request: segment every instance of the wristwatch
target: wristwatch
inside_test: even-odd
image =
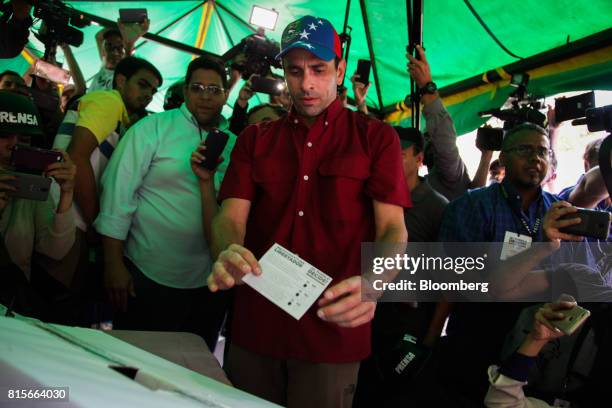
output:
[[[437,90],[438,89],[436,84],[435,83],[430,81],[424,86],[418,90],[420,96],[422,96],[425,94],[434,94]]]

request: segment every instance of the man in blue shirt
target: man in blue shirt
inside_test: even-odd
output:
[[[547,132],[541,127],[526,123],[507,131],[500,156],[500,163],[505,166],[506,174],[502,183],[496,183],[488,187],[469,191],[448,205],[444,213],[438,240],[445,242],[505,242],[511,236],[520,240],[528,246],[533,242],[544,241],[542,225],[545,214],[554,202],[559,201],[558,197],[542,190],[541,184],[547,174],[552,153]],[[453,307],[447,329],[447,335],[439,352],[440,364],[437,374],[437,380],[455,400],[466,398],[477,406],[481,405],[487,388],[486,375],[487,365],[497,362],[506,335],[524,304],[514,303],[502,304],[456,303]],[[589,250],[579,251],[569,248],[558,253],[555,263],[565,261],[595,265]]]

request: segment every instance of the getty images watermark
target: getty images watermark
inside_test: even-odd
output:
[[[559,246],[549,243],[532,243],[528,246],[513,242],[501,243],[423,243],[387,244],[363,243],[361,253],[361,269],[363,280],[362,292],[364,300],[374,300],[386,302],[445,301],[459,302],[478,301],[512,301],[547,302],[558,298],[560,294],[571,294],[580,302],[612,302],[612,244],[563,243]]]

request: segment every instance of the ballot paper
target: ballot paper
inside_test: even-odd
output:
[[[263,256],[259,261],[262,273],[259,277],[249,273],[243,278],[244,282],[297,320],[301,318],[310,307],[319,297],[332,280],[332,278],[280,245],[275,243]]]

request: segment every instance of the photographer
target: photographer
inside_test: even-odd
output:
[[[127,56],[131,56],[134,52],[134,46],[136,41],[146,33],[148,32],[150,21],[146,19],[141,23],[123,23],[119,19],[117,23],[118,29],[108,27],[101,30],[96,34],[96,42],[100,58],[103,64],[98,73],[92,78],[90,87],[88,88],[87,92],[98,90],[112,90],[114,71],[118,63]]]
[[[423,112],[426,123],[426,135],[430,137],[425,149],[425,164],[428,168],[427,179],[433,188],[450,200],[457,198],[468,189],[476,188],[485,186],[490,162],[492,158],[492,151],[481,150],[481,157],[479,166],[474,179],[470,180],[466,167],[460,156],[456,143],[457,134],[452,119],[444,107],[433,82],[429,64],[426,58],[424,50],[421,46],[417,45],[418,59],[409,54],[405,54],[409,61],[408,68],[410,75],[415,81],[421,94],[421,100],[424,105]]]
[[[527,380],[531,367],[535,365],[541,351],[549,342],[564,336],[563,332],[553,326],[550,322],[562,319],[568,311],[577,306],[576,302],[566,301],[560,301],[555,303],[548,303],[539,308],[533,317],[533,326],[518,349],[500,366],[490,366],[488,371],[490,386],[484,401],[485,405],[490,408],[543,408],[552,407],[540,399],[526,397],[522,388],[527,384]]]
[[[45,176],[54,178],[60,188],[60,195],[57,207],[50,197],[45,201],[36,201],[10,197],[10,192],[16,189],[9,182],[16,179],[13,175],[8,174],[2,170],[10,169],[11,152],[16,144],[29,144],[32,137],[42,137],[42,130],[38,124],[40,120],[38,113],[34,105],[27,97],[5,91],[0,91],[0,114],[10,117],[32,117],[36,119],[30,123],[7,120],[0,122],[0,236],[5,244],[11,259],[29,279],[30,275],[31,259],[34,250],[55,259],[61,259],[70,249],[75,239],[75,228],[74,219],[70,211],[73,199],[74,178],[76,173],[76,167],[66,152],[62,152],[63,161],[49,165],[45,171]]]
[[[29,29],[33,22],[30,13],[32,6],[24,0],[10,0],[10,6],[6,5],[0,18],[0,58],[13,58],[19,55],[28,41],[29,33]]]

